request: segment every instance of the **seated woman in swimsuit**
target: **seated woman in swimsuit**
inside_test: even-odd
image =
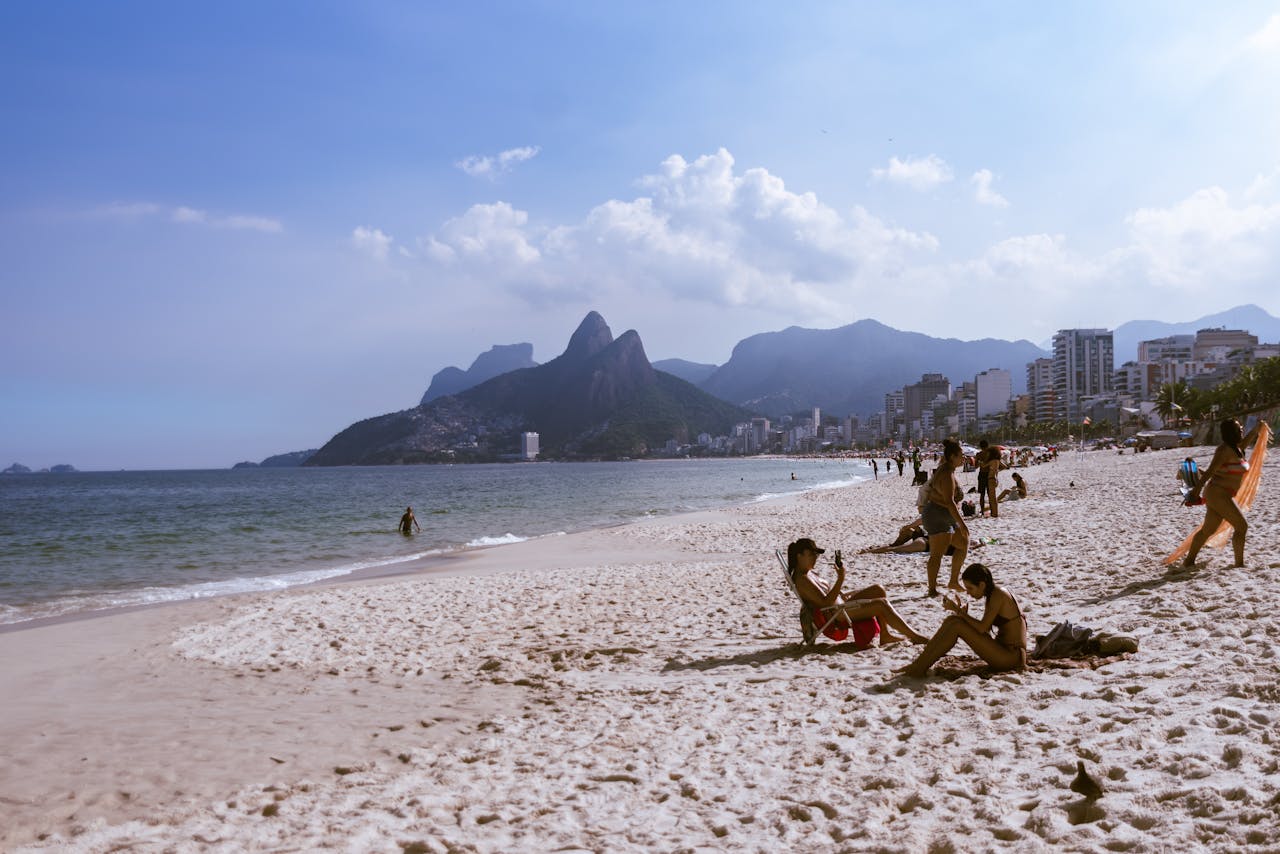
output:
[[[1008,500],[1017,500],[1027,497],[1027,489],[1026,482],[1019,473],[1015,472],[1012,476],[1015,482],[1015,486],[1006,489],[1001,492],[997,499],[1000,503]]]
[[[1187,505],[1198,504],[1202,495],[1206,509],[1205,520],[1194,536],[1182,565],[1188,567],[1193,566],[1200,550],[1225,519],[1233,529],[1232,542],[1236,567],[1244,567],[1244,548],[1248,525],[1235,498],[1244,476],[1250,470],[1241,445],[1253,443],[1257,431],[1257,427],[1244,437],[1243,428],[1236,419],[1226,419],[1219,424],[1223,442],[1217,448],[1209,466],[1204,472],[1197,485],[1188,492],[1186,500]]]
[[[973,563],[964,570],[961,578],[966,592],[974,599],[985,598],[985,608],[981,620],[969,615],[967,605],[947,597],[943,602],[944,607],[952,612],[913,662],[898,671],[909,677],[920,678],[927,675],[929,668],[961,639],[996,670],[1022,669],[1026,666],[1028,633],[1025,616],[1013,595],[1004,588],[995,585],[990,570],[983,564]],[[994,627],[996,636],[990,635]]]
[[[915,643],[925,643],[929,638],[915,631],[898,613],[888,599],[886,590],[881,585],[873,585],[846,596],[841,594],[845,579],[845,569],[838,552],[834,564],[836,568],[836,581],[829,586],[822,580],[809,576],[819,557],[826,550],[818,548],[812,539],[802,538],[788,545],[788,570],[798,593],[804,601],[820,612],[840,608],[840,624],[850,625],[855,621],[870,618],[876,618],[882,627],[881,646],[903,639],[890,634],[889,628],[896,630]]]

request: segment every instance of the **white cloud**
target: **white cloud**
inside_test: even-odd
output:
[[[722,149],[689,162],[675,154],[636,183],[646,194],[630,200],[611,199],[595,206],[579,222],[543,228],[530,227],[528,215],[505,202],[475,206],[420,241],[425,257],[475,281],[499,281],[531,301],[547,301],[592,292],[640,293],[645,298],[691,300],[738,307],[780,308],[814,317],[844,310],[877,270],[900,270],[912,256],[935,252],[939,242],[931,235],[890,226],[859,207],[844,215],[821,202],[814,193],[792,193],[780,178],[760,168],[737,172],[732,154]]]
[[[980,204],[997,207],[1006,207],[1010,204],[1004,196],[992,189],[991,185],[994,177],[990,170],[984,169],[974,173],[969,182],[975,187],[975,199]]]
[[[520,267],[536,262],[541,255],[526,233],[528,214],[513,208],[508,202],[498,202],[494,204],[476,204],[461,216],[451,219],[444,224],[439,233],[424,240],[422,246],[429,256],[438,261],[452,262],[462,260],[490,269]]]
[[[500,175],[511,171],[516,164],[530,160],[540,152],[540,146],[527,146],[502,151],[497,156],[479,155],[470,155],[456,162],[455,166],[470,176],[493,179]]]
[[[872,169],[871,173],[873,180],[902,184],[918,191],[926,191],[953,180],[952,171],[946,162],[932,153],[925,158],[909,158],[902,160],[891,156],[888,167]]]
[[[1280,53],[1280,13],[1271,16],[1261,29],[1250,35],[1245,41],[1245,49],[1265,53]]]
[[[90,216],[127,220],[134,220],[152,217],[162,217],[174,223],[185,225],[203,225],[219,229],[252,230],[267,233],[277,233],[283,230],[282,224],[276,219],[253,215],[236,214],[221,216],[214,216],[203,210],[181,205],[172,207],[149,202],[115,203],[97,208],[89,212]]]
[[[393,238],[378,229],[361,226],[354,229],[351,238],[352,244],[359,250],[366,253],[377,261],[386,261],[388,257]]]
[[[172,221],[180,223],[203,223],[207,221],[207,216],[206,212],[187,207],[181,206],[171,212],[170,217]]]
[[[1125,219],[1130,231],[1131,243],[1122,253],[1138,259],[1153,284],[1195,290],[1215,287],[1228,280],[1252,279],[1275,272],[1280,242],[1280,204],[1266,205],[1254,203],[1238,206],[1232,204],[1227,193],[1219,187],[1210,187],[1198,191],[1169,208],[1141,208]]]
[[[1258,201],[1272,196],[1276,190],[1280,188],[1280,166],[1268,174],[1259,173],[1245,190],[1243,196],[1247,201]]]

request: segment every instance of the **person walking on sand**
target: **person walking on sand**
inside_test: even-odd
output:
[[[902,477],[904,472],[905,456],[903,452],[899,451],[896,458],[896,463],[899,476]]]
[[[408,507],[400,519],[399,528],[399,532],[406,536],[410,536],[413,532],[412,528],[416,528],[418,532],[422,532],[411,507]]]
[[[979,451],[974,460],[978,472],[977,477],[977,490],[979,498],[978,514],[985,515],[988,480],[988,470],[986,465],[989,443],[985,438],[979,441]]]
[[[833,584],[828,585],[810,576],[819,556],[826,551],[809,538],[801,538],[789,544],[787,549],[788,571],[800,597],[818,612],[828,611],[840,605],[840,624],[850,625],[855,621],[874,618],[882,625],[880,645],[883,646],[903,639],[889,634],[890,628],[900,632],[914,643],[924,643],[929,639],[914,630],[896,610],[888,598],[884,586],[872,585],[847,596],[841,595],[845,579],[845,569],[838,550],[835,556],[836,579]]]
[[[897,671],[910,678],[921,678],[927,675],[929,668],[952,649],[958,640],[962,640],[980,657],[998,671],[1026,668],[1028,636],[1026,617],[1014,596],[1006,589],[995,585],[990,570],[982,563],[974,563],[965,569],[962,577],[965,592],[974,599],[985,598],[984,613],[980,619],[969,615],[967,605],[949,596],[943,602],[944,609],[952,612],[913,662]]]
[[[1222,442],[1217,448],[1210,464],[1197,484],[1189,490],[1186,500],[1187,505],[1198,504],[1201,496],[1206,507],[1205,520],[1192,538],[1189,549],[1183,561],[1184,568],[1193,566],[1200,550],[1225,520],[1233,529],[1232,543],[1236,567],[1244,567],[1244,550],[1248,524],[1235,497],[1249,468],[1242,445],[1251,443],[1257,434],[1257,426],[1246,436],[1242,436],[1243,429],[1237,420],[1228,418],[1220,423]]]
[[[955,498],[958,488],[954,472],[962,463],[964,456],[960,444],[951,438],[943,441],[943,457],[929,481],[921,509],[921,525],[929,536],[929,556],[927,566],[928,596],[938,596],[937,580],[942,560],[949,545],[954,546],[948,588],[959,589],[959,575],[968,551],[969,532]]]
[[[878,472],[879,468],[877,460],[873,458],[872,460],[874,479],[878,481]]]

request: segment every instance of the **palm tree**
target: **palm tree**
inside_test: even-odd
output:
[[[1189,403],[1191,398],[1191,389],[1183,379],[1176,382],[1163,384],[1160,388],[1156,398],[1156,410],[1167,427],[1169,423],[1185,417],[1186,411],[1185,403]]]

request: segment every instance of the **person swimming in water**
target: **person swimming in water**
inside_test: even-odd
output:
[[[408,507],[402,516],[399,525],[399,529],[400,533],[406,536],[410,536],[413,532],[412,528],[416,528],[418,532],[422,532],[411,507]]]

